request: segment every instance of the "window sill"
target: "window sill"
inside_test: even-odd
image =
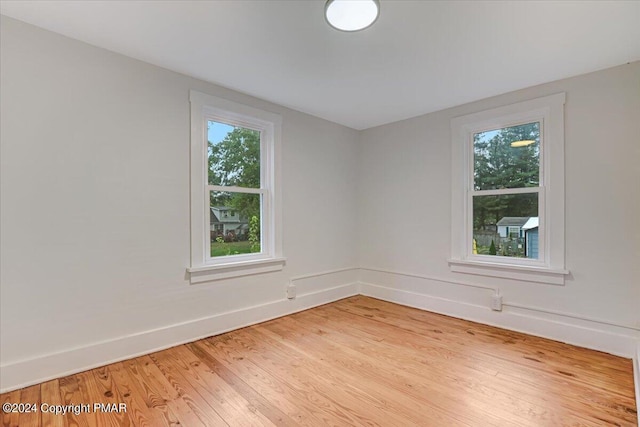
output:
[[[564,285],[565,276],[571,273],[567,270],[542,267],[516,265],[497,263],[492,263],[453,259],[448,259],[450,270],[453,272],[511,279],[515,280],[558,285]]]
[[[226,264],[209,265],[197,267],[187,268],[189,275],[190,283],[194,284],[232,278],[260,274],[282,270],[287,258],[271,258],[267,259],[226,263]]]

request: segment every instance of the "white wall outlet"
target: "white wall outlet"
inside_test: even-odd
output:
[[[288,299],[295,299],[296,295],[296,286],[292,284],[289,284],[286,289],[286,295]]]
[[[491,303],[491,309],[495,311],[502,311],[502,295],[496,294],[492,296]]]

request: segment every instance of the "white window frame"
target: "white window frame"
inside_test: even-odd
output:
[[[282,255],[280,181],[279,167],[281,128],[282,119],[279,115],[225,99],[192,90],[190,94],[191,114],[191,154],[190,173],[191,207],[191,265],[187,270],[192,284],[281,270],[286,260]],[[256,253],[214,257],[210,256],[210,191],[224,191],[257,194],[261,195],[261,253]],[[209,121],[213,121],[255,130],[260,132],[260,162],[261,183],[260,188],[208,185],[208,141],[207,126]]]
[[[564,116],[565,92],[454,118],[451,122],[452,154],[451,257],[448,261],[451,271],[463,273],[542,283],[562,285],[568,272],[565,267],[564,198]],[[473,185],[474,159],[473,135],[480,132],[499,129],[534,122],[540,122],[540,183],[538,187],[482,191],[483,195],[504,194],[538,193],[539,239],[539,259],[533,259],[473,254],[472,244],[473,216],[473,196],[475,192]]]

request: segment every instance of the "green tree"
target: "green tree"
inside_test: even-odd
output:
[[[237,127],[226,135],[222,141],[215,143],[208,141],[208,181],[210,185],[233,186],[256,188],[260,188],[260,131]],[[238,211],[243,218],[250,218],[260,215],[260,197],[256,194],[225,192],[214,192],[211,196],[211,205],[221,205],[231,207]]]
[[[492,240],[490,245],[489,252],[490,255],[496,255],[497,253],[495,244],[494,240]]]

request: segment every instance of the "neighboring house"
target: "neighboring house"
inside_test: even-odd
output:
[[[212,206],[210,209],[210,230],[216,232],[221,235],[226,235],[232,232],[235,236],[246,235],[248,232],[248,220],[241,217],[238,211],[228,207],[216,207]]]
[[[521,227],[525,234],[525,257],[530,258],[538,258],[538,246],[539,224],[539,217],[530,217],[526,223]]]
[[[501,238],[510,238],[514,239],[523,238],[524,234],[523,227],[531,217],[502,217],[497,223],[498,233]]]

